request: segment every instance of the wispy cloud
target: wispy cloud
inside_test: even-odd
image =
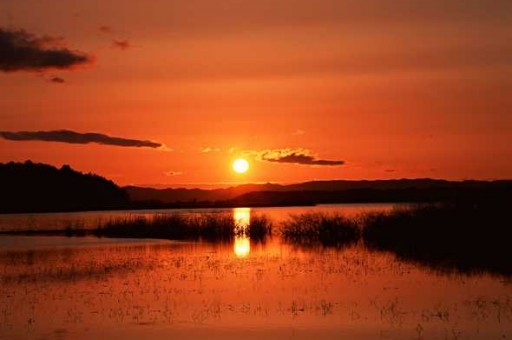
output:
[[[292,149],[287,148],[283,149],[270,149],[259,151],[245,151],[244,154],[253,155],[257,160],[266,162],[279,163],[284,163],[317,166],[339,166],[345,164],[345,161],[341,160],[334,160],[318,159],[316,156],[312,155],[310,150],[301,148],[297,149]]]
[[[77,65],[90,62],[90,57],[84,53],[59,46],[61,42],[56,38],[45,36],[38,37],[23,30],[16,30],[0,28],[0,70],[5,72],[26,71],[38,71],[55,68],[58,69],[69,69]]]
[[[65,80],[63,78],[56,76],[54,77],[52,77],[49,81],[54,83],[58,83],[60,84],[65,83]]]
[[[111,27],[107,25],[103,25],[98,28],[98,29],[101,33],[108,34],[112,33],[113,31],[112,27]]]
[[[202,148],[201,152],[204,153],[219,152],[221,151],[220,148],[207,147],[203,147],[205,148]]]
[[[117,48],[122,50],[126,50],[132,47],[132,44],[127,40],[113,40],[112,43],[112,47]]]
[[[183,172],[179,171],[169,171],[164,174],[167,176],[176,176],[183,175]]]
[[[56,130],[54,131],[22,131],[16,132],[0,131],[0,137],[12,141],[37,141],[58,142],[76,144],[85,144],[92,143],[125,147],[138,147],[161,148],[166,148],[163,144],[147,140],[129,139],[128,138],[114,137],[99,133],[83,133],[67,130]]]

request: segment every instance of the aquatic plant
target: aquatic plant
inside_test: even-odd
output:
[[[407,208],[396,209],[388,213],[372,213],[364,216],[362,236],[367,247],[376,250],[391,251],[402,259],[420,262],[440,270],[452,270],[473,271],[486,270],[504,274],[512,274],[512,264],[509,260],[512,255],[508,234],[509,224],[508,209],[500,205],[482,204],[465,204],[449,203],[451,204],[418,205]]]
[[[197,240],[201,239],[215,241],[228,241],[232,239],[233,235],[234,223],[231,215],[220,213],[212,213],[210,214],[193,214],[189,215],[179,214],[162,214],[151,217],[139,216],[133,216],[110,220],[94,229],[90,231],[91,234],[103,237],[138,238],[173,239],[188,239]]]
[[[264,215],[252,215],[249,224],[247,227],[247,233],[251,240],[258,242],[260,241],[264,241],[266,237],[272,235],[272,221],[268,216]]]
[[[137,238],[169,239],[180,240],[202,240],[215,242],[222,241],[231,241],[236,234],[243,232],[256,241],[262,241],[272,233],[272,222],[266,215],[256,215],[251,218],[251,222],[242,231],[236,228],[232,215],[228,213],[205,213],[203,214],[160,214],[149,217],[137,215],[113,219],[98,224],[95,228],[87,229],[79,225],[69,225],[63,232],[53,231],[52,234],[63,234],[67,236],[81,236],[92,235],[100,237]],[[46,231],[37,231],[38,235]]]
[[[301,245],[342,246],[356,242],[359,238],[360,233],[357,221],[354,219],[350,219],[339,214],[311,213],[297,215],[291,215],[289,219],[283,222],[281,230],[283,237],[286,241]]]

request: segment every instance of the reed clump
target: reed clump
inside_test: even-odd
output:
[[[228,241],[233,238],[234,222],[230,214],[212,213],[210,214],[195,214],[191,215],[175,214],[168,214],[156,215],[150,218],[142,216],[135,216],[111,220],[90,231],[94,235],[104,237],[137,238],[144,238],[188,240],[197,240],[202,239],[212,241]]]
[[[509,238],[510,218],[505,208],[488,204],[451,204],[440,204],[418,205],[407,208],[396,209],[388,213],[376,213],[368,214],[364,217],[362,235],[365,245],[372,249],[392,252],[399,258],[418,262],[441,269],[449,270],[456,269],[464,271],[474,271],[485,270],[505,274],[512,274],[512,263],[509,259],[512,255],[512,249]]]
[[[208,213],[204,214],[168,214],[156,215],[152,217],[134,216],[111,220],[89,231],[89,234],[102,237],[135,238],[172,239],[177,240],[202,240],[215,242],[220,241],[228,241],[232,240],[234,236],[242,231],[237,227],[232,215],[228,213]],[[243,232],[255,240],[262,240],[271,234],[272,230],[272,224],[270,219],[264,215],[260,216],[255,216],[251,217],[251,222],[243,228]],[[74,233],[78,236],[83,234],[83,230],[75,229],[67,230],[67,234]]]
[[[281,231],[284,239],[289,242],[301,245],[313,245],[332,246],[336,247],[356,243],[360,236],[360,231],[357,220],[348,218],[339,214],[311,213],[296,215],[291,215],[289,219],[283,222]]]
[[[240,235],[245,234],[251,238],[251,240],[258,242],[263,241],[268,237],[272,235],[273,227],[271,219],[266,215],[255,215],[250,217],[250,223],[242,228],[235,228],[235,234]]]

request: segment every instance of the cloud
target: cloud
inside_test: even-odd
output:
[[[0,70],[5,72],[26,71],[39,71],[52,68],[63,69],[69,69],[77,65],[83,64],[90,61],[90,57],[81,52],[68,49],[61,46],[56,46],[59,41],[59,39],[46,36],[38,37],[23,30],[13,30],[4,28],[0,28]]]
[[[99,133],[80,133],[68,130],[57,130],[55,131],[22,131],[16,132],[0,131],[0,137],[13,141],[38,141],[59,142],[75,144],[85,144],[92,143],[125,147],[138,147],[161,148],[165,147],[163,144],[146,140],[128,139],[127,138],[113,137]]]
[[[98,29],[101,33],[108,34],[112,33],[113,31],[113,30],[110,26],[104,25],[103,25],[98,28]]]
[[[167,176],[178,176],[183,174],[183,172],[179,171],[169,171],[164,174]]]
[[[59,83],[60,84],[65,82],[65,80],[63,78],[59,77],[56,77],[58,76],[52,78],[48,81],[55,83]]]
[[[221,151],[220,148],[218,148],[206,147],[201,150],[202,154],[203,153],[220,152]]]
[[[124,50],[128,49],[132,47],[131,43],[127,40],[113,40],[112,43],[112,47],[117,48],[123,50]]]
[[[286,163],[306,165],[323,166],[339,166],[345,164],[345,162],[341,160],[330,160],[318,159],[310,154],[310,151],[306,149],[272,149],[270,150],[264,150],[257,153],[256,158],[261,161],[271,162],[276,163]]]

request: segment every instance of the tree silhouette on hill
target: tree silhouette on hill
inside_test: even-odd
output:
[[[94,174],[85,174],[74,170],[68,165],[64,165],[59,169],[49,165],[27,161],[23,163],[10,162],[6,163],[0,163],[0,195],[1,199],[0,212],[36,212],[98,210],[123,208],[128,206],[129,200],[126,192],[111,181]]]

